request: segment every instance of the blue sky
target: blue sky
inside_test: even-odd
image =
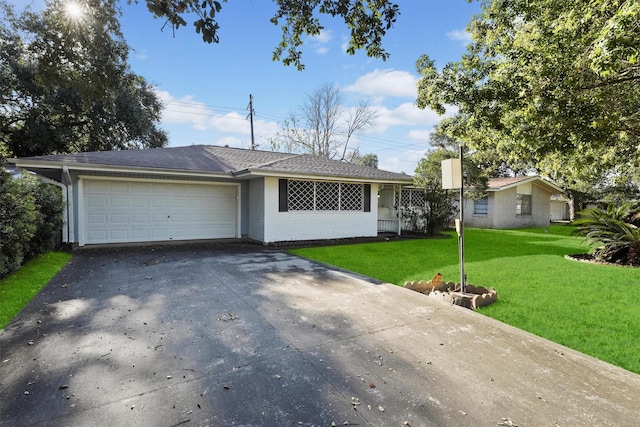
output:
[[[377,113],[376,126],[358,135],[354,142],[362,154],[371,153],[378,155],[380,169],[411,173],[428,149],[428,134],[440,118],[434,112],[415,108],[417,75],[414,64],[421,54],[427,53],[440,66],[460,58],[468,41],[465,29],[472,15],[479,13],[480,3],[461,0],[397,0],[402,14],[382,42],[391,56],[387,61],[369,58],[362,52],[352,56],[345,53],[348,31],[342,21],[329,17],[321,17],[325,29],[320,36],[305,40],[302,60],[306,67],[304,72],[272,61],[272,53],[281,36],[280,29],[269,21],[277,8],[271,0],[228,0],[219,16],[220,44],[205,44],[190,25],[174,32],[148,12],[144,3],[130,5],[121,0],[123,33],[133,51],[129,61],[133,70],[153,83],[166,106],[161,125],[169,134],[169,146],[207,144],[249,148],[251,141],[248,111],[249,94],[253,94],[255,139],[259,149],[270,149],[269,139],[277,133],[283,120],[303,103],[308,95],[325,83],[335,84],[343,90],[345,107],[356,106],[360,100],[367,100]],[[30,3],[36,10],[43,7],[43,0],[12,0],[18,10]]]

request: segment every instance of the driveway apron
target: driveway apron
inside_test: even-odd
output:
[[[224,247],[198,245],[170,247],[82,250],[0,334],[0,425],[5,426],[179,426],[520,426],[637,426],[640,418],[640,376],[592,358],[459,307],[444,305],[417,293],[287,254],[277,249],[256,246]]]

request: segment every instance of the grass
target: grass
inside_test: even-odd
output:
[[[640,317],[637,312],[640,299],[640,269],[583,263],[565,259],[563,255],[588,252],[584,239],[572,235],[574,226],[553,225],[544,229],[497,230],[477,229],[465,229],[465,267],[468,277],[468,283],[497,288],[499,301],[478,311],[483,314],[636,373],[640,373]],[[295,249],[290,252],[402,286],[408,280],[428,280],[439,271],[447,281],[459,281],[458,249],[455,233],[449,233],[450,239],[421,239],[350,245]]]
[[[4,328],[22,309],[41,289],[71,258],[71,254],[60,252],[49,252],[26,263],[16,272],[0,281],[0,329]]]

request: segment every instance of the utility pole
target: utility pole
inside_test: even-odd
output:
[[[253,116],[254,114],[253,104],[252,100],[253,100],[252,94],[250,94],[249,99],[249,104],[247,108],[249,111],[247,118],[250,118],[251,134],[251,150],[255,150],[256,148],[254,136]]]

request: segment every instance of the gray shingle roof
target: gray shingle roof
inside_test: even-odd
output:
[[[147,169],[237,175],[257,175],[268,174],[325,176],[393,181],[411,181],[411,176],[314,156],[306,154],[283,153],[203,145],[137,150],[90,152],[42,156],[22,158],[15,160],[16,165],[36,163],[40,166],[65,164],[76,167],[84,165],[138,169]]]

